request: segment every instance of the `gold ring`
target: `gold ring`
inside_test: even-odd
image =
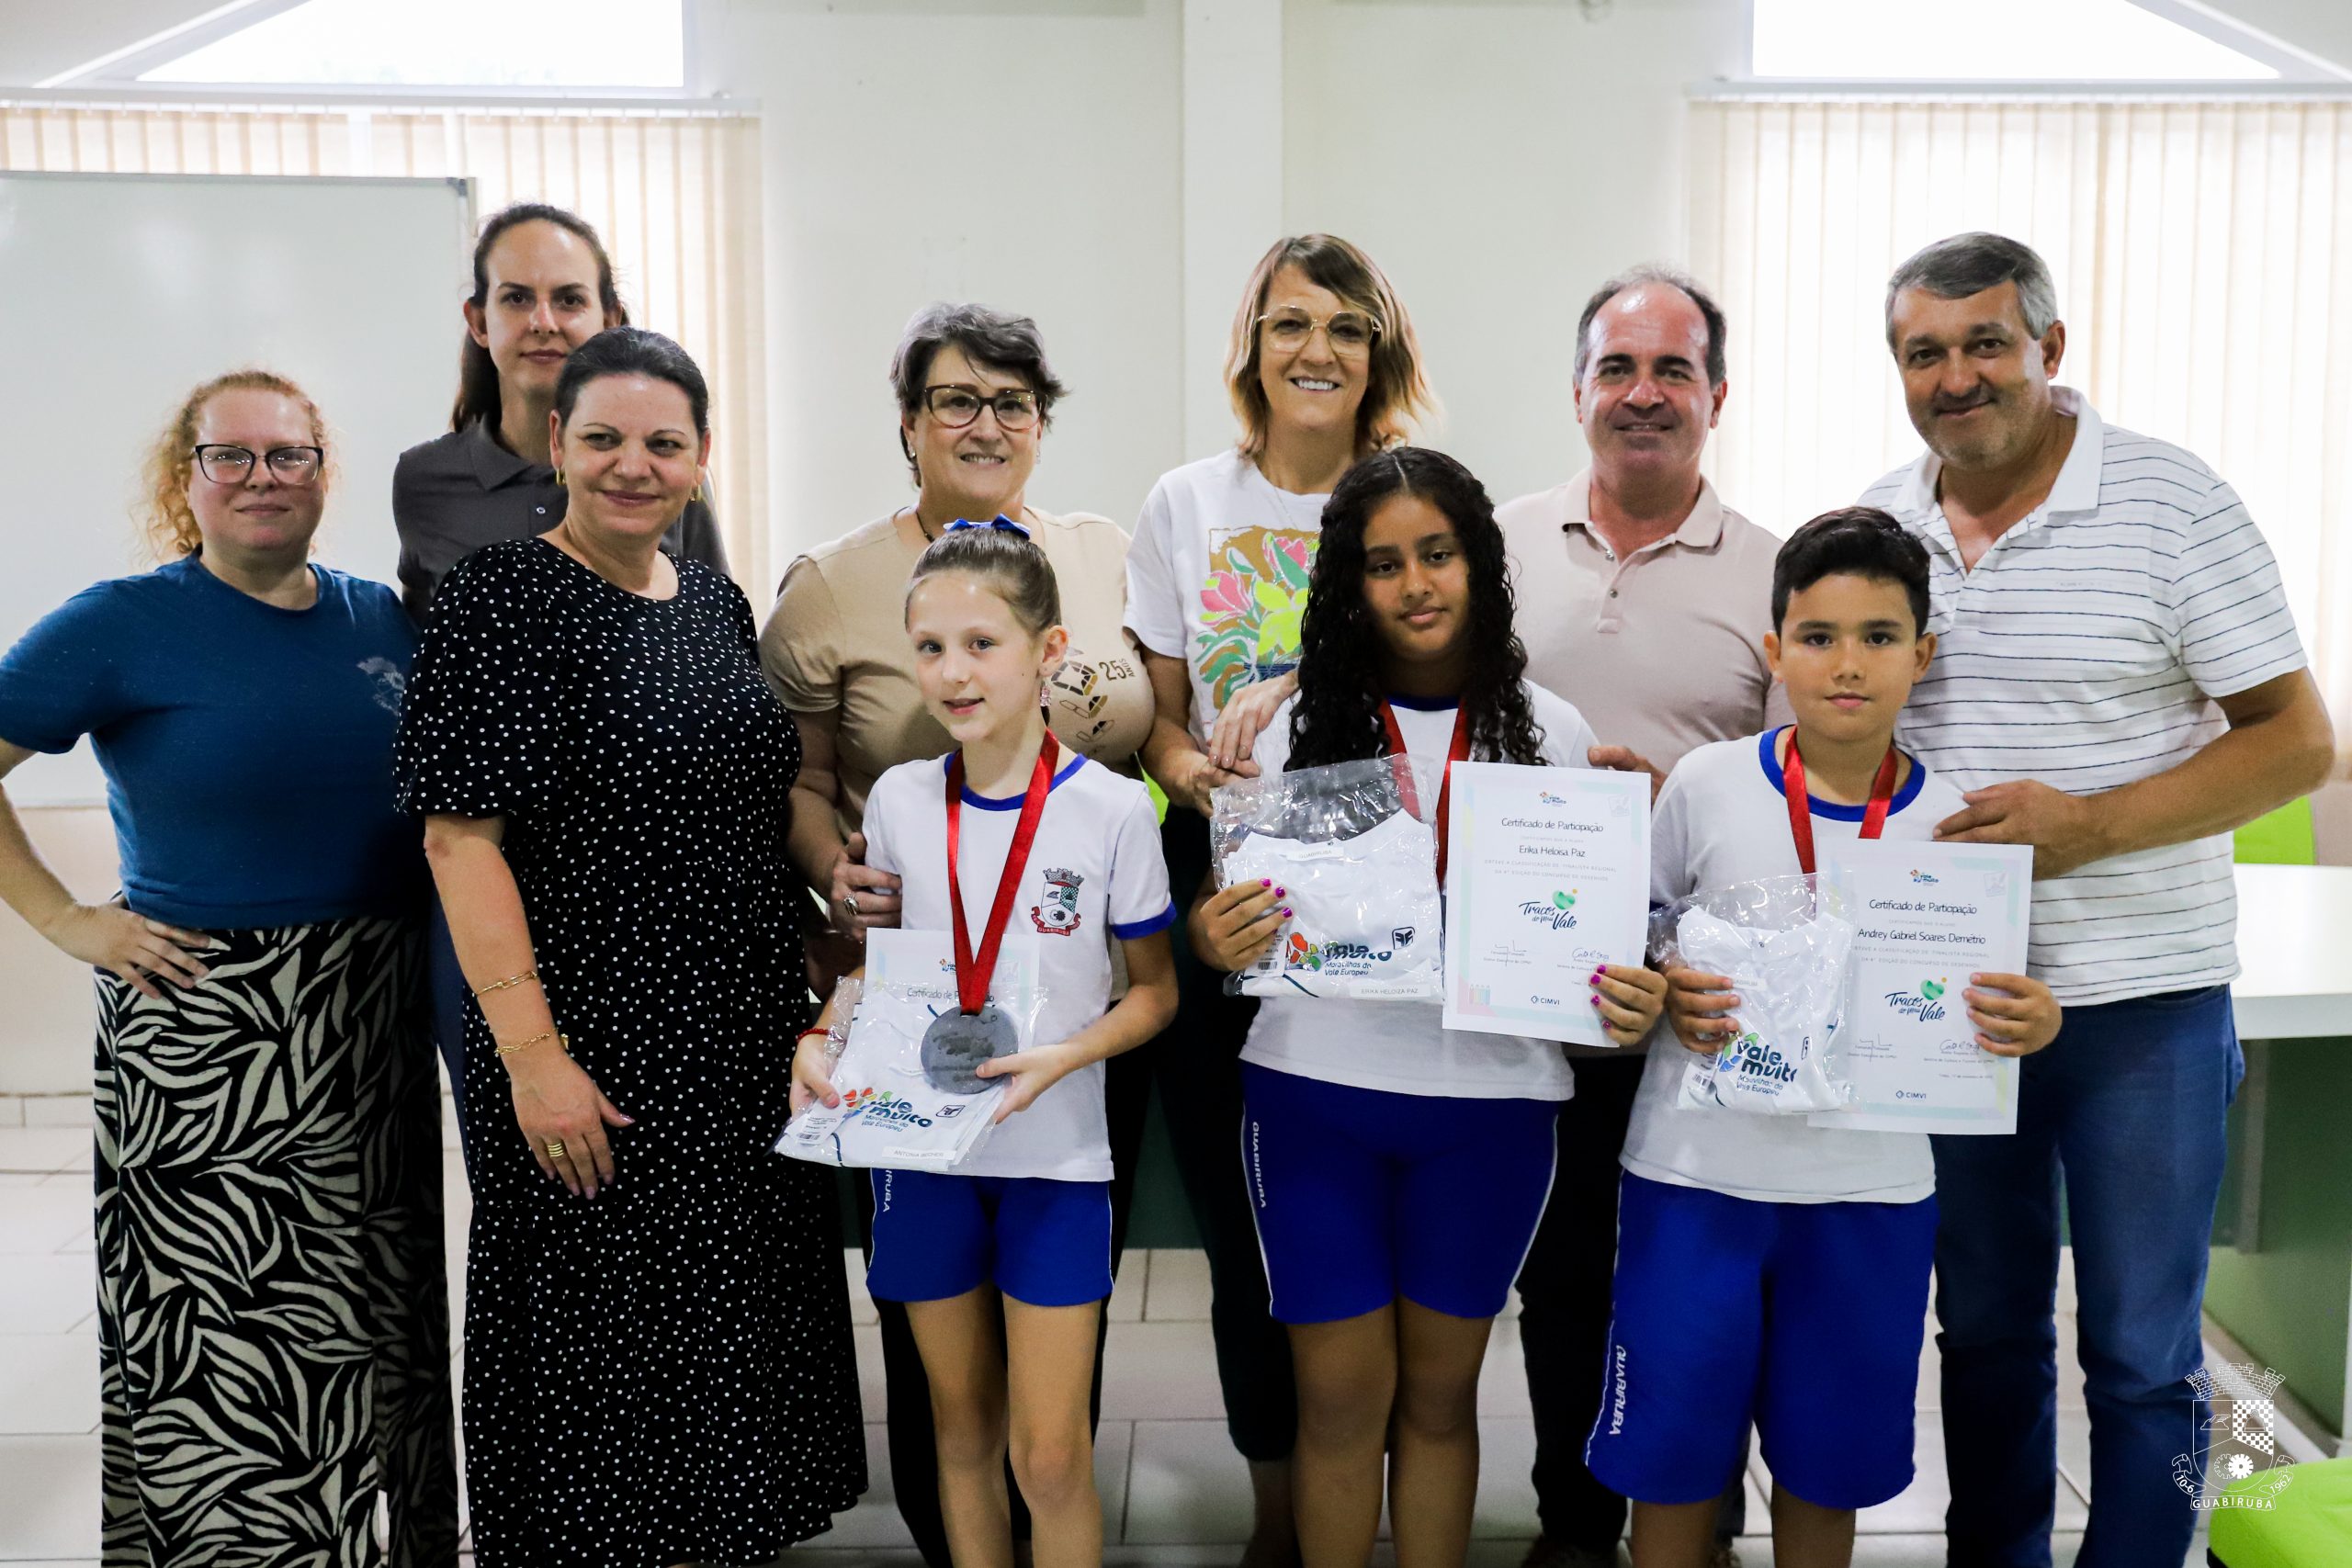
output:
[[[561,1158],[565,1156],[566,1151],[564,1142],[560,1139],[549,1139],[545,1146],[548,1153],[551,1157]]]

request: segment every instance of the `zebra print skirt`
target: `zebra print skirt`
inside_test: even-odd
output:
[[[150,1000],[107,973],[99,974],[95,1113],[102,1406],[104,1562],[107,1568],[448,1568],[457,1562],[458,1530],[435,1057],[423,1003],[421,933],[414,923],[353,918],[302,927],[217,932],[207,981]]]

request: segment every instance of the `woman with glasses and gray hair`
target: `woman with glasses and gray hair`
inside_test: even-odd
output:
[[[107,779],[122,891],[84,903],[44,864],[0,794],[0,898],[63,953],[96,970],[95,1170],[104,1560],[117,1565],[211,1562],[429,1568],[456,1562],[458,1541],[442,1217],[438,1094],[422,983],[424,866],[415,829],[393,806],[392,745],[415,637],[393,592],[310,560],[331,484],[330,443],[311,399],[280,376],[247,369],[209,380],[187,396],[150,454],[145,499],[160,569],[88,587],[41,620],[0,659],[0,774],[89,737]],[[388,1507],[389,1551],[377,1546],[379,1503]]]
[[[856,945],[867,930],[899,923],[898,879],[865,865],[860,822],[874,780],[898,763],[945,754],[955,743],[924,709],[902,617],[908,580],[922,552],[953,523],[1010,518],[1043,549],[1057,579],[1071,651],[1048,688],[1048,721],[1064,745],[1127,773],[1152,725],[1152,700],[1136,654],[1122,629],[1126,534],[1106,516],[1048,513],[1030,503],[1027,491],[1055,406],[1064,394],[1033,320],[970,303],[927,306],[908,324],[890,364],[899,447],[916,490],[913,500],[793,561],[761,636],[762,663],[797,728],[803,761],[795,789],[789,855],[827,909],[831,939],[810,936],[811,967],[821,989],[863,961]],[[927,1383],[902,1304],[881,1303],[891,1463],[899,1507],[928,1564],[948,1568]],[[1147,1070],[1133,1054],[1112,1061],[1106,1086],[1114,1160],[1114,1254],[1122,1246],[1146,1100]],[[862,1222],[870,1235],[870,1190],[860,1184]]]
[[[1157,710],[1144,763],[1170,798],[1162,846],[1180,900],[1200,886],[1209,865],[1208,795],[1216,785],[1257,773],[1250,759],[1258,733],[1295,689],[1302,625],[1324,502],[1339,478],[1362,457],[1399,443],[1432,405],[1409,315],[1378,266],[1350,242],[1313,233],[1275,242],[1247,281],[1229,339],[1225,379],[1241,431],[1236,445],[1162,476],[1145,502],[1128,558],[1126,625],[1141,646]],[[1257,1003],[1223,993],[1223,974],[1196,961],[1180,928],[1175,934],[1181,1010],[1160,1039],[1131,1056],[1151,1060],[1177,1161],[1212,1271],[1212,1325],[1231,1439],[1250,1466],[1257,1518],[1245,1565],[1295,1562],[1289,1460],[1298,1417],[1285,1328],[1272,1319],[1249,1195],[1234,1152],[1243,1113],[1238,1055]]]

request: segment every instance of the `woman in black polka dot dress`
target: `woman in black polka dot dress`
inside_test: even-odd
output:
[[[763,1559],[823,1529],[865,1487],[863,1444],[833,1188],[826,1172],[768,1153],[787,1114],[792,1048],[808,1016],[786,832],[798,751],[791,723],[755,668],[753,619],[741,591],[711,570],[659,551],[707,453],[707,391],[691,360],[666,338],[623,327],[576,349],[561,376],[553,425],[559,470],[573,495],[565,522],[546,536],[490,546],[462,561],[436,598],[411,686],[398,751],[403,806],[427,817],[427,848],[469,987],[466,1073],[473,1105],[513,1104],[513,1123],[479,1116],[464,1346],[464,1434],[475,1548],[481,1567],[652,1568]]]

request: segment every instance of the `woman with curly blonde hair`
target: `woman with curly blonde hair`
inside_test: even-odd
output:
[[[435,1069],[420,1002],[422,852],[415,828],[393,808],[392,747],[414,637],[392,592],[309,560],[333,476],[323,421],[300,387],[267,371],[243,370],[197,387],[170,420],[148,460],[147,527],[163,566],[83,590],[0,656],[0,773],[88,737],[107,776],[122,892],[104,904],[79,903],[36,854],[0,789],[0,898],[57,947],[96,970],[96,1180],[102,1407],[104,1562],[111,1568],[175,1568],[203,1563],[444,1565],[456,1562],[457,1527]],[[389,1514],[389,1556],[376,1545],[379,1503]]]

